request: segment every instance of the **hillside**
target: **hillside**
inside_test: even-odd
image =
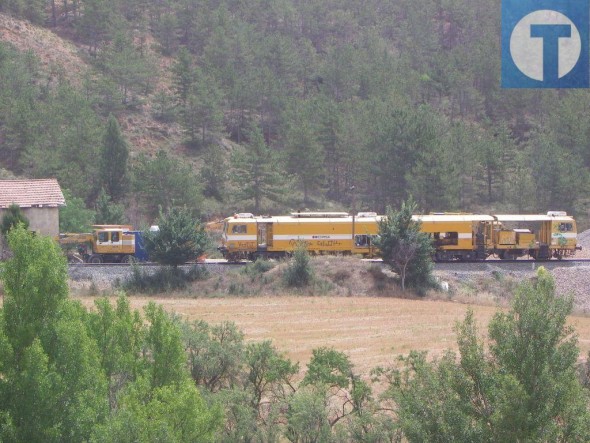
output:
[[[412,194],[424,211],[487,211],[520,212],[566,210],[587,224],[590,180],[590,154],[585,142],[590,126],[587,91],[505,90],[500,89],[499,9],[482,1],[424,2],[371,0],[359,8],[355,2],[316,1],[222,2],[199,0],[189,5],[175,0],[164,9],[160,3],[88,1],[55,5],[57,9],[1,10],[0,33],[5,62],[0,66],[0,110],[6,117],[0,121],[0,167],[22,177],[57,177],[64,188],[93,209],[101,188],[125,209],[125,218],[135,224],[152,222],[158,206],[189,205],[206,218],[238,210],[273,213],[300,208],[375,210],[379,212]],[[129,150],[122,192],[108,187],[100,161],[108,115],[115,115]]]

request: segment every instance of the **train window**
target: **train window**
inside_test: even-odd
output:
[[[560,223],[559,227],[559,231],[561,232],[565,232],[572,231],[573,229],[573,224],[571,223]]]
[[[98,241],[101,242],[108,242],[108,232],[99,232],[98,235]]]
[[[365,247],[369,246],[369,244],[370,240],[368,235],[355,235],[355,246],[360,247]]]
[[[457,245],[458,243],[458,232],[438,232],[434,234],[434,241],[436,246]]]
[[[119,242],[119,232],[112,232],[111,235],[111,241],[114,242]]]
[[[247,233],[247,225],[234,225],[232,228],[232,234],[243,234]]]

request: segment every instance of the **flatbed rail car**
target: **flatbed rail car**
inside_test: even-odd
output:
[[[576,224],[574,218],[562,212],[551,211],[544,215],[516,215],[450,214],[444,213],[412,216],[421,223],[421,230],[431,237],[435,252],[433,259],[437,261],[477,261],[495,255],[503,259],[511,259],[527,255],[539,260],[547,260],[553,257],[560,259],[565,256],[573,255],[578,247],[576,243]],[[254,260],[259,257],[278,258],[292,253],[298,242],[305,241],[308,251],[314,254],[357,254],[367,257],[379,256],[379,252],[374,244],[379,232],[379,221],[384,217],[373,213],[360,213],[355,216],[344,213],[328,213],[306,212],[293,213],[289,216],[255,216],[249,213],[237,214],[224,220],[220,250],[225,258],[231,261],[246,259]]]

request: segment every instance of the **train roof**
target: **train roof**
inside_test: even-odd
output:
[[[565,215],[561,215],[557,216],[541,214],[496,214],[494,216],[497,221],[504,222],[523,222],[546,221],[560,221],[569,222],[573,221],[573,217]]]
[[[231,223],[239,223],[243,224],[263,222],[284,223],[351,223],[352,219],[352,215],[344,216],[328,217],[324,216],[312,217],[308,216],[302,217],[285,215],[287,216],[266,216],[240,217],[230,217],[225,220]],[[355,223],[371,222],[380,221],[383,216],[364,216],[358,217],[355,217]]]
[[[493,221],[495,218],[489,215],[475,214],[429,214],[427,215],[413,215],[412,217],[415,221],[428,222],[470,222],[489,221]]]
[[[515,222],[556,221],[571,222],[574,220],[572,216],[565,215],[565,213],[551,213],[547,214],[495,214],[491,215],[479,214],[438,214],[412,215],[413,220],[429,223],[438,222]],[[254,216],[251,214],[236,214],[235,216],[226,218],[226,221],[244,223],[272,222],[283,223],[316,223],[320,222],[325,223],[349,223],[353,220],[351,215],[343,215],[346,213],[322,213],[322,215],[314,216],[309,212],[304,216],[299,216],[297,212],[292,215],[274,216]],[[385,216],[369,214],[371,215],[359,216],[355,216],[355,223],[375,221],[379,221]]]

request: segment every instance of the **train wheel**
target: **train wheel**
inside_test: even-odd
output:
[[[89,263],[95,264],[99,264],[103,262],[102,256],[100,255],[91,255],[88,260]]]

